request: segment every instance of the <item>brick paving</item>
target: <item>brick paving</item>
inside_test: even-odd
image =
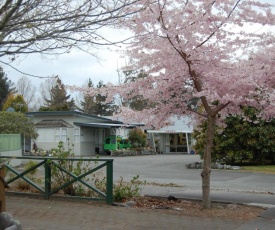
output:
[[[137,210],[133,208],[121,207],[107,205],[104,203],[70,201],[48,200],[9,196],[7,198],[7,212],[11,213],[15,219],[19,220],[22,226],[23,230],[93,230],[141,230],[148,229],[152,230],[157,229],[157,230],[190,229],[198,230],[215,229],[229,230],[236,229],[246,223],[238,220],[234,221],[214,218],[208,219],[202,219],[197,217],[193,217],[148,211]]]

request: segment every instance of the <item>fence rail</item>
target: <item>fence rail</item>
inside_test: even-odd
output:
[[[0,167],[0,213],[6,211],[6,202],[5,193],[5,189],[7,186],[6,182],[4,180],[5,174],[5,170],[3,166],[1,164]]]
[[[107,204],[113,204],[113,159],[101,159],[79,158],[69,158],[43,157],[16,157],[16,159],[34,160],[37,163],[28,169],[27,169],[22,172],[20,172],[13,167],[8,164],[5,164],[6,170],[12,172],[15,176],[12,178],[5,181],[8,185],[17,180],[22,179],[36,189],[42,194],[43,194],[45,199],[49,199],[49,198],[60,190],[76,182],[79,182],[87,188],[94,191],[100,197],[84,197],[85,199],[98,200],[105,200]],[[87,171],[80,175],[76,175],[59,165],[59,161],[73,161],[75,162],[80,161],[93,162],[97,162],[96,167],[92,167]],[[91,184],[87,183],[83,178],[103,168],[106,167],[106,192],[100,190]],[[70,180],[60,184],[58,188],[52,189],[52,168],[54,165],[57,169],[70,176]],[[25,175],[35,170],[40,166],[44,166],[44,188]],[[8,156],[0,156],[0,160],[14,159],[14,157]],[[72,197],[84,198],[80,196],[74,196]],[[26,194],[24,191],[19,193]]]

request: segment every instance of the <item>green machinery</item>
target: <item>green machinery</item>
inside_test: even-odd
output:
[[[118,135],[113,135],[106,137],[104,141],[104,151],[108,152],[117,150],[122,149],[126,149],[131,147],[131,145],[128,139],[123,139],[123,137]]]

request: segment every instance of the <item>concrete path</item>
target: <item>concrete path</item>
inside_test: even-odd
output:
[[[151,230],[182,230],[186,229],[199,230],[210,230],[214,229],[219,230],[230,230],[237,229],[246,223],[238,220],[234,221],[230,220],[214,218],[208,219],[178,215],[173,215],[166,213],[160,213],[152,211],[142,211],[132,208],[110,206],[103,204],[102,205],[79,202],[59,201],[54,201],[17,197],[9,197],[7,200],[7,211],[11,213],[16,219],[20,220],[23,230],[142,230],[146,229]]]

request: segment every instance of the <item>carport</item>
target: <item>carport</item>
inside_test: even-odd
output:
[[[125,138],[127,138],[129,129],[135,128],[138,125],[129,125],[121,123],[92,123],[78,122],[74,122],[73,124],[80,127],[80,137],[84,138],[80,138],[80,142],[85,142],[85,140],[84,136],[88,136],[92,129],[94,133],[95,132],[93,136],[94,138],[93,142],[94,140],[95,152],[98,153],[102,153],[104,152],[103,147],[104,143],[104,139],[108,136],[113,135],[119,135]]]

